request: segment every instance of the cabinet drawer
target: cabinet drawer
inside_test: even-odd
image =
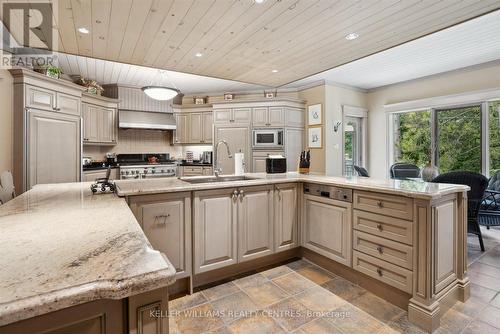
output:
[[[185,176],[199,176],[203,175],[203,169],[204,168],[195,166],[196,167],[190,167],[184,166],[183,169],[182,175]]]
[[[358,271],[383,282],[407,293],[412,293],[412,289],[413,273],[408,270],[368,255],[359,252],[355,250],[353,252],[353,268]]]
[[[368,212],[357,210],[353,210],[353,228],[357,230],[365,232],[385,238],[411,245],[413,244],[413,222],[385,216]]]
[[[353,204],[354,208],[367,211],[381,214],[404,219],[408,220],[412,220],[413,216],[413,199],[399,196],[360,191],[355,191]]]
[[[26,107],[30,108],[34,108],[51,111],[55,111],[56,102],[56,92],[49,90],[33,86],[26,85],[26,90],[25,101]]]
[[[412,270],[413,260],[413,250],[411,246],[406,245],[379,237],[358,231],[354,231],[353,237],[353,248],[359,251],[405,268],[411,270]]]

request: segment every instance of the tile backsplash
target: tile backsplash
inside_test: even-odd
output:
[[[186,151],[194,151],[194,159],[198,159],[203,151],[211,151],[213,146],[207,145],[177,146],[171,145],[174,131],[167,131],[136,129],[119,129],[118,136],[118,142],[116,146],[83,145],[83,156],[92,158],[92,160],[101,161],[105,159],[106,153],[113,152],[117,154],[130,153],[169,153],[174,158],[183,158]]]

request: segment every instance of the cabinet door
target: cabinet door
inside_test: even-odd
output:
[[[62,93],[57,92],[56,97],[56,109],[58,112],[75,115],[80,115],[80,111],[81,99],[78,97]]]
[[[249,108],[235,108],[233,109],[232,110],[232,122],[237,123],[246,123],[250,124],[251,118],[251,109]]]
[[[201,143],[203,140],[203,123],[202,125],[203,118],[202,113],[190,113],[189,116],[189,125],[188,129],[189,133],[189,140],[188,138],[189,143]]]
[[[351,267],[351,246],[352,242],[351,213],[351,203],[342,202],[316,196],[304,195],[304,199],[305,203],[304,207],[303,228],[303,246],[340,263]]]
[[[202,142],[205,143],[212,143],[213,135],[213,116],[212,112],[205,112],[207,113],[203,113],[203,138]]]
[[[284,185],[276,185],[275,189],[274,200],[275,205],[274,210],[275,214],[274,219],[274,228],[275,252],[281,251],[293,248],[298,246],[298,235],[297,231],[298,227],[298,207],[297,188],[296,184],[286,184]]]
[[[109,143],[113,142],[114,138],[114,116],[115,110],[108,108],[98,108],[99,118],[100,121],[98,125],[98,141],[102,143]]]
[[[80,128],[80,117],[51,112],[33,110],[29,112],[28,134],[29,133],[28,163],[29,189],[37,184],[75,182],[80,182],[81,161],[80,152],[81,147]]]
[[[237,263],[237,199],[233,194],[235,188],[227,189],[214,190],[195,192],[193,205],[194,205],[193,227],[194,243],[194,270],[196,274],[208,271]]]
[[[188,115],[184,114],[177,114],[175,115],[176,121],[176,129],[174,135],[174,142],[177,143],[186,143],[188,139],[188,131],[187,127],[188,121]]]
[[[285,121],[284,110],[282,107],[271,107],[269,108],[268,119],[268,124],[271,126],[275,127],[279,126],[281,127],[285,125]]]
[[[234,127],[215,127],[215,131],[216,141],[224,140],[228,143],[231,153],[233,154],[240,151],[244,153],[244,159],[248,162],[250,158],[250,140],[249,135],[250,131],[248,126],[236,126]],[[219,147],[218,161],[219,165],[222,169],[223,174],[234,174],[234,159],[227,156],[227,153],[224,147]]]
[[[88,171],[83,173],[82,178],[82,182],[92,182],[99,178],[105,178],[107,173],[107,171],[105,170],[102,170],[98,171],[90,172]]]
[[[211,167],[203,167],[203,175],[207,175],[208,176],[213,175],[213,168]]]
[[[190,232],[189,228],[190,222],[187,216],[190,212],[189,197],[179,197],[163,202],[146,204],[140,205],[140,213],[142,228],[153,248],[165,254],[176,269],[178,277],[188,273],[190,269],[190,255],[187,251],[186,247]]]
[[[213,111],[213,123],[216,124],[228,124],[231,122],[232,118],[232,113],[231,109],[217,109]]]
[[[183,171],[182,175],[185,176],[202,176],[203,174],[203,167],[195,166],[183,166]]]
[[[101,114],[96,106],[84,103],[82,104],[83,128],[83,139],[84,143],[95,143],[99,141],[99,128],[101,120]]]
[[[266,171],[266,157],[259,156],[255,156],[255,154],[252,159],[252,172],[257,173],[267,172]]]
[[[30,108],[34,108],[51,111],[54,111],[56,107],[56,93],[53,91],[33,86],[29,85],[24,86],[26,90],[25,101],[26,107]]]
[[[266,107],[260,107],[258,108],[252,108],[252,125],[255,127],[264,127],[269,125],[268,112],[268,108]]]
[[[273,186],[268,186],[240,188],[238,198],[238,258],[240,262],[249,260],[268,255],[273,253]]]
[[[297,171],[299,166],[300,154],[304,147],[304,131],[301,129],[285,129],[285,153],[287,160],[287,171]]]

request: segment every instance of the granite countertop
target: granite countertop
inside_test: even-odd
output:
[[[124,199],[118,197],[114,194],[91,194],[88,183],[71,183],[38,186],[0,207],[0,326],[35,316],[98,299],[120,299],[171,284],[175,281],[175,269],[164,255],[153,249]]]
[[[118,196],[125,196],[185,191],[190,191],[247,186],[295,182],[308,182],[349,188],[361,190],[374,191],[383,193],[394,194],[413,198],[432,199],[439,198],[445,195],[470,190],[467,186],[459,185],[430,183],[407,180],[381,179],[360,177],[335,177],[318,174],[310,174],[306,175],[292,172],[281,174],[251,173],[244,174],[252,180],[222,182],[202,183],[193,184],[178,178],[166,178],[135,180],[120,180],[115,182]],[[194,178],[204,178],[196,176]]]

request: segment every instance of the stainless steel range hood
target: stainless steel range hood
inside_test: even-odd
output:
[[[160,112],[151,112],[131,110],[125,110],[119,109],[119,127],[126,129],[143,129],[166,130],[176,130],[176,122],[174,117],[172,113]]]

